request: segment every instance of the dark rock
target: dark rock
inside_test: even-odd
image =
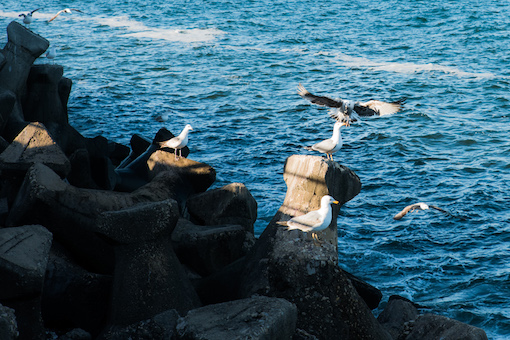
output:
[[[59,337],[58,338],[57,340],[92,340],[92,338],[91,334],[90,334],[84,330],[79,328],[77,328],[70,331]]]
[[[374,309],[378,307],[380,302],[382,298],[382,292],[378,289],[371,285],[360,279],[354,275],[348,272],[344,271],[358,293],[363,299],[367,305],[370,309]]]
[[[11,208],[6,224],[10,226],[25,224],[41,223],[47,226],[58,241],[68,249],[82,266],[88,270],[99,273],[111,273],[113,269],[113,260],[114,256],[112,244],[92,231],[97,223],[97,217],[101,212],[108,211],[121,210],[142,202],[155,202],[173,198],[183,185],[182,181],[179,176],[167,172],[161,174],[148,184],[130,194],[98,190],[83,189],[77,188],[67,183],[47,167],[39,163],[31,167],[28,171],[22,186]],[[27,223],[23,221],[33,221]]]
[[[411,333],[405,337],[405,340],[487,340],[487,334],[481,329],[443,316],[431,314],[425,314],[418,317],[415,322],[411,325]]]
[[[12,92],[17,96],[18,100],[23,97],[26,89],[26,85],[31,66],[36,59],[48,48],[49,44],[47,40],[24,27],[17,22],[13,21],[7,27],[8,42],[1,52],[5,59],[5,64],[0,70],[0,83],[3,88]],[[17,121],[23,121],[24,119],[20,102],[16,100],[10,119]]]
[[[51,137],[43,124],[39,123],[30,123],[14,140],[6,150],[0,154],[0,170],[12,172],[24,176],[25,172],[34,164],[41,163],[49,167],[63,177],[67,176],[70,170],[70,162],[60,148]]]
[[[16,95],[12,92],[8,90],[2,89],[0,87],[0,133],[2,133],[5,126],[10,116],[16,102]],[[3,56],[0,52],[0,57]]]
[[[236,225],[210,226],[198,226],[184,219],[179,219],[177,226],[172,235],[172,240],[175,251],[182,263],[190,267],[195,271],[202,276],[207,276],[217,271],[245,255],[245,248],[244,244],[247,237],[247,233],[242,226]]]
[[[55,241],[51,250],[46,272],[42,300],[42,316],[48,328],[57,329],[81,328],[96,337],[106,325],[107,313],[111,299],[111,289],[113,279],[111,275],[103,275],[89,272],[77,265],[68,252]]]
[[[291,339],[296,327],[297,310],[293,304],[283,299],[260,296],[251,298],[207,306],[190,311],[185,317],[179,319],[177,326],[177,339],[195,340],[202,339],[216,340],[231,339]]]
[[[91,163],[88,151],[84,148],[76,150],[73,154],[70,155],[69,159],[71,166],[71,170],[67,178],[70,184],[74,186],[79,188],[100,189],[92,177],[91,170]]]
[[[64,77],[62,77],[59,82],[58,85],[58,92],[63,110],[63,114],[67,117],[68,112],[67,107],[69,97],[71,92],[72,84],[72,80],[68,78]]]
[[[253,234],[254,230],[254,224],[257,218],[257,202],[243,183],[232,183],[221,188],[215,189],[190,197],[187,202],[188,211],[192,219],[199,224],[206,225],[212,225],[235,224],[243,226],[245,230]]]
[[[400,298],[395,296],[391,296],[386,306],[377,319],[391,335],[393,339],[397,340],[402,333],[403,336],[405,327],[408,323],[412,322],[417,318],[419,314],[418,310],[414,304],[406,299]]]
[[[27,82],[26,94],[22,103],[24,117],[26,121],[39,122],[46,124],[53,122],[61,124],[67,124],[68,120],[67,111],[63,105],[61,95],[59,92],[59,84],[63,74],[63,67],[59,65],[39,64],[31,67]]]
[[[118,169],[124,168],[141,155],[151,146],[151,142],[140,136],[136,134],[133,134],[130,141],[131,150],[127,156],[120,163],[117,168]]]
[[[173,250],[170,239],[179,215],[176,202],[172,200],[157,202],[143,203],[121,210],[103,212],[93,230],[104,235],[115,242],[115,254],[116,258],[111,306],[110,323],[114,325],[128,325],[151,317],[166,310],[173,309],[183,313],[200,306],[200,302]]]
[[[42,338],[44,331],[40,308],[40,299],[49,252],[52,240],[52,234],[43,227],[34,225],[21,227],[0,229],[0,278],[0,303],[14,309],[21,339],[35,339]]]
[[[109,152],[108,156],[111,160],[114,166],[118,166],[125,158],[129,156],[130,152],[130,148],[126,146],[118,143],[109,141],[108,144],[108,148]]]
[[[0,304],[0,340],[13,340],[17,339],[19,334],[14,310],[8,307],[6,307]]]
[[[104,332],[99,339],[104,340],[123,340],[127,339],[148,340],[166,340],[173,339],[179,315],[176,310],[170,310],[159,314],[149,319],[132,324],[128,326],[120,327],[122,326],[113,326]]]

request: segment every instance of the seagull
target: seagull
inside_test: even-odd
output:
[[[360,116],[373,116],[375,115],[380,116],[392,114],[400,111],[405,101],[405,99],[398,100],[393,102],[385,102],[377,100],[371,100],[366,102],[362,102],[349,100],[332,99],[328,97],[315,95],[306,90],[302,84],[298,84],[298,93],[302,98],[306,99],[315,104],[328,107],[335,110],[330,111],[330,116],[338,121],[345,121],[348,126],[353,119],[353,111]]]
[[[316,233],[325,229],[331,224],[332,220],[332,209],[331,204],[339,204],[339,202],[329,195],[326,195],[321,198],[321,205],[320,209],[308,212],[307,214],[291,218],[287,223],[287,230],[292,230],[296,229],[300,230],[304,232],[312,232],[312,239],[319,241]]]
[[[432,208],[447,214],[449,214],[448,212],[436,206],[430,205],[425,204],[427,203],[420,202],[418,203],[412,204],[407,206],[400,212],[394,216],[394,220],[399,220],[405,216],[408,212],[412,212],[418,210],[426,210],[430,208]]]
[[[33,21],[33,17],[32,17],[34,12],[38,11],[41,8],[38,8],[34,10],[25,14],[26,13],[19,14],[19,17],[23,17],[23,22],[27,27]]]
[[[77,9],[71,8],[66,8],[62,10],[61,10],[55,15],[50,19],[49,18],[48,23],[52,21],[57,18],[60,14],[65,13],[73,14],[72,13],[72,11],[74,11],[78,12],[83,13],[83,12]]]
[[[53,62],[53,61],[57,54],[56,49],[54,46],[51,46],[47,51],[45,55],[46,57],[47,58]]]
[[[169,113],[168,112],[164,112],[160,115],[157,115],[155,118],[156,121],[159,122],[165,122],[167,121],[169,117]]]
[[[175,158],[176,160],[182,157],[182,148],[183,148],[187,145],[188,141],[188,135],[189,131],[193,129],[190,124],[187,124],[182,131],[177,137],[174,137],[164,142],[160,142],[160,147],[163,148],[169,148],[174,149]],[[179,150],[179,158],[177,155],[177,150]]]
[[[331,159],[333,162],[333,155],[331,155],[341,149],[343,143],[340,131],[340,127],[348,125],[346,122],[337,121],[334,125],[333,134],[331,138],[324,140],[313,145],[304,147],[306,149],[312,151],[318,151],[327,154],[327,159]]]

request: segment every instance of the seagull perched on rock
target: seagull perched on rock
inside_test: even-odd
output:
[[[366,102],[362,102],[349,100],[332,99],[328,97],[314,95],[304,88],[300,83],[298,86],[298,93],[302,98],[306,99],[315,104],[331,108],[330,116],[339,121],[344,121],[348,126],[353,119],[353,112],[360,116],[373,116],[375,115],[380,116],[392,114],[400,111],[405,101],[404,99],[392,102],[387,102],[376,100],[371,100]]]
[[[182,157],[182,148],[183,148],[187,145],[188,141],[188,135],[189,131],[193,129],[190,124],[187,124],[182,131],[177,137],[174,137],[164,142],[160,142],[160,147],[163,148],[169,148],[174,149],[175,158],[176,160]],[[179,158],[177,155],[177,150],[179,150]]]
[[[319,241],[316,233],[325,229],[331,224],[332,220],[332,204],[339,204],[339,202],[329,195],[326,195],[321,198],[321,204],[320,209],[311,211],[304,215],[294,217],[287,221],[287,230],[293,230],[297,229],[307,233],[311,231],[313,239]]]
[[[426,210],[430,208],[435,209],[444,213],[449,214],[448,212],[436,206],[430,205],[425,204],[427,203],[420,202],[418,203],[412,204],[407,206],[400,212],[394,216],[394,220],[399,220],[405,216],[408,212],[412,212],[418,210]]]
[[[38,8],[34,10],[25,14],[25,13],[20,14],[19,17],[23,17],[23,22],[27,27],[33,20],[33,13],[39,10],[41,8]]]
[[[333,134],[331,138],[324,140],[313,145],[304,147],[306,149],[312,151],[318,151],[326,154],[328,159],[333,160],[333,155],[331,155],[341,149],[343,143],[340,131],[341,127],[347,125],[346,122],[341,121],[337,121],[334,125]]]
[[[72,14],[72,11],[74,11],[78,12],[83,13],[83,12],[77,9],[71,8],[66,8],[62,10],[61,10],[58,12],[52,18],[47,21],[50,22],[57,18],[60,14],[65,13]]]

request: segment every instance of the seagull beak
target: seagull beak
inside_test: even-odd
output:
[[[331,203],[335,204],[339,204],[339,201],[334,201]]]

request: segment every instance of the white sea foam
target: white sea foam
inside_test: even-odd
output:
[[[126,37],[131,37],[151,39],[157,39],[178,42],[200,42],[209,41],[215,39],[217,36],[225,34],[225,32],[215,28],[203,29],[196,28],[192,29],[160,28],[155,28],[147,26],[137,21],[124,16],[118,16],[105,18],[101,17],[95,19],[99,24],[109,26],[113,28],[123,28],[128,32],[119,34],[119,36]]]
[[[375,71],[383,71],[408,74],[426,72],[438,72],[460,77],[489,78],[493,78],[496,76],[492,73],[486,72],[488,73],[467,72],[454,67],[435,64],[430,63],[424,64],[376,61],[363,57],[352,56],[342,53],[319,52],[318,55],[333,55],[337,58],[337,62],[345,66],[353,68],[366,68]]]

